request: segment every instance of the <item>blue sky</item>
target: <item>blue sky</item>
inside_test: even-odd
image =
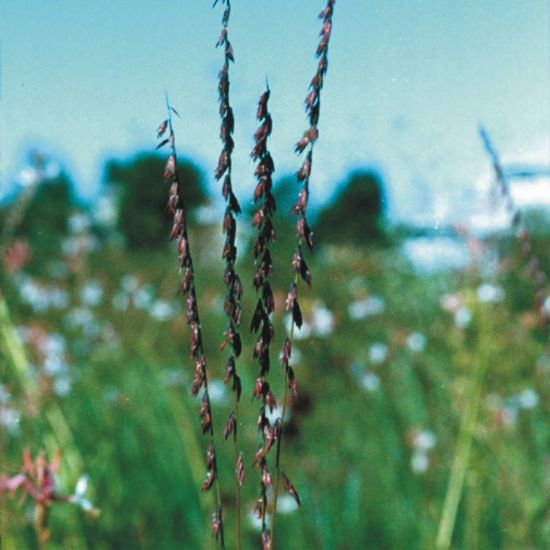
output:
[[[316,148],[312,184],[313,200],[326,201],[351,168],[371,166],[380,169],[389,188],[390,212],[398,218],[433,219],[463,207],[471,200],[476,180],[487,164],[477,136],[477,121],[485,122],[499,150],[510,157],[546,147],[550,136],[550,4],[545,0],[337,0],[326,84],[322,96],[320,139]],[[220,148],[216,80],[223,53],[214,48],[221,22],[221,6],[212,9],[210,0],[0,0],[1,80],[0,120],[1,184],[6,193],[24,165],[29,148],[40,147],[68,168],[84,197],[93,197],[100,187],[103,161],[155,147],[154,131],[164,115],[164,88],[183,117],[176,125],[178,150],[203,166],[210,181]],[[253,187],[253,165],[248,156],[256,123],[253,114],[267,75],[272,91],[271,110],[275,124],[271,148],[280,176],[298,169],[299,163],[291,149],[306,127],[303,100],[316,65],[313,55],[320,26],[316,18],[324,0],[234,0],[229,32],[237,60],[230,73],[232,102],[236,115],[234,170],[236,190],[241,201],[246,201]]]

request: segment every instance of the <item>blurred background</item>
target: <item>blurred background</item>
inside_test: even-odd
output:
[[[319,246],[307,257],[314,288],[300,291],[305,324],[295,335],[293,359],[301,395],[291,402],[282,460],[304,503],[299,510],[291,498],[281,498],[277,537],[281,548],[430,548],[435,544],[454,463],[470,442],[451,539],[455,548],[541,548],[550,543],[547,506],[550,474],[548,315],[548,283],[536,275],[550,272],[550,6],[545,2],[343,2],[337,2],[311,182],[311,219]],[[0,250],[0,475],[12,476],[20,470],[22,449],[63,451],[58,490],[70,495],[82,474],[90,480],[86,496],[101,512],[99,516],[65,504],[51,507],[51,548],[209,548],[212,497],[201,493],[205,439],[199,434],[198,401],[189,397],[192,372],[175,249],[168,241],[171,221],[165,205],[169,191],[161,178],[167,155],[155,153],[155,130],[165,117],[164,90],[181,116],[175,127],[217,426],[224,424],[232,398],[223,381],[225,353],[218,351],[225,327],[221,224],[224,200],[213,174],[220,150],[217,78],[223,52],[215,49],[222,13],[207,2],[83,2],[22,0],[0,5]],[[258,443],[257,404],[249,401],[256,374],[248,325],[257,299],[253,287],[253,138],[257,100],[269,80],[274,128],[269,147],[276,163],[277,241],[273,248],[276,334],[270,382],[280,397],[284,380],[275,358],[290,325],[284,307],[295,240],[290,210],[298,191],[293,174],[301,163],[291,150],[307,126],[302,103],[314,70],[320,0],[261,2],[234,1],[229,30],[237,61],[230,69],[231,101],[236,117],[233,185],[243,208],[238,227],[239,273],[245,285],[240,372],[244,385],[240,440],[246,459],[243,518],[245,547],[258,547],[261,531],[252,511],[260,481],[250,464]],[[1,498],[1,541],[16,547],[37,547],[30,500]],[[233,444],[218,442],[218,458],[227,517],[234,513]],[[510,194],[502,194],[477,130],[484,123],[498,152]],[[232,541],[233,525],[227,522],[227,540]]]

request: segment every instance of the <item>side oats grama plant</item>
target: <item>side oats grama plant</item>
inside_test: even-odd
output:
[[[296,246],[291,262],[293,280],[286,299],[286,309],[291,315],[290,333],[283,343],[280,357],[284,378],[281,413],[272,424],[267,413],[276,411],[276,401],[267,378],[270,367],[270,348],[274,337],[273,320],[275,300],[269,279],[273,271],[270,244],[276,239],[273,221],[276,205],[272,192],[274,163],[266,144],[272,130],[272,119],[268,109],[270,91],[268,86],[258,102],[257,115],[260,125],[254,135],[254,146],[250,156],[257,162],[255,173],[257,181],[254,193],[255,212],[252,223],[257,232],[253,250],[255,269],[252,285],[259,297],[251,318],[250,328],[257,336],[252,355],[259,369],[251,395],[261,402],[257,425],[261,440],[252,462],[260,472],[260,495],[256,502],[255,512],[261,520],[261,540],[264,549],[273,549],[278,496],[281,486],[301,505],[298,493],[282,468],[282,438],[285,419],[290,403],[290,393],[297,396],[297,383],[291,363],[292,344],[295,328],[302,326],[302,314],[298,299],[299,279],[311,287],[312,278],[304,257],[303,247],[313,250],[313,235],[307,220],[307,207],[314,146],[319,134],[320,96],[328,66],[328,52],[335,0],[328,0],[320,15],[322,27],[316,54],[318,65],[305,101],[309,127],[295,146],[295,152],[305,157],[297,174],[300,190],[292,211],[296,218]],[[222,194],[226,203],[222,226],[225,239],[222,254],[225,266],[223,280],[226,291],[223,310],[228,322],[220,350],[230,350],[225,362],[224,382],[232,384],[233,400],[224,431],[224,440],[232,434],[235,447],[236,515],[236,547],[241,549],[241,490],[244,480],[244,454],[239,447],[237,435],[240,396],[242,392],[241,379],[237,372],[237,360],[241,354],[242,346],[239,330],[241,318],[243,286],[235,268],[237,257],[236,237],[237,223],[236,218],[241,211],[232,183],[232,167],[234,116],[229,97],[229,68],[234,56],[228,30],[231,8],[231,0],[215,0],[213,6],[219,3],[224,7],[221,32],[216,46],[224,49],[224,61],[218,76],[221,151],[215,173],[215,179],[222,182]],[[168,208],[174,217],[170,237],[177,242],[178,262],[182,273],[180,287],[185,300],[187,323],[189,327],[190,353],[195,366],[191,392],[193,396],[201,395],[199,414],[202,433],[208,436],[206,456],[207,474],[201,489],[208,491],[215,487],[215,506],[211,527],[214,538],[225,548],[221,490],[216,459],[213,418],[208,386],[207,364],[204,352],[195,281],[195,276],[181,191],[181,183],[178,167],[172,115],[179,116],[166,97],[167,116],[157,130],[158,148],[168,146],[170,150],[162,178],[170,185]],[[274,482],[268,464],[268,455],[275,448]],[[272,519],[271,530],[268,522],[269,507]]]
[[[182,272],[180,287],[185,300],[186,312],[186,319],[190,333],[190,352],[195,365],[194,378],[191,389],[192,396],[196,396],[203,390],[199,412],[202,433],[210,436],[206,454],[207,475],[201,489],[208,492],[215,484],[216,488],[216,507],[212,517],[212,531],[215,538],[220,541],[222,547],[225,547],[220,483],[217,474],[217,466],[214,439],[214,428],[210,398],[208,388],[207,361],[204,353],[201,328],[195,283],[195,275],[181,193],[181,184],[177,162],[177,157],[172,119],[172,114],[179,116],[174,108],[170,104],[167,95],[166,99],[167,119],[161,123],[156,135],[160,140],[168,130],[168,136],[159,143],[158,148],[168,144],[170,148],[170,154],[166,164],[163,176],[164,180],[170,183],[169,197],[167,207],[173,215],[173,223],[170,238],[177,242],[178,259],[180,268]]]
[[[534,307],[540,325],[545,326],[548,322],[548,314],[545,309],[545,301],[547,297],[546,283],[548,278],[542,269],[538,256],[534,250],[530,234],[524,223],[522,213],[515,202],[511,193],[510,187],[505,175],[499,155],[493,145],[486,129],[480,125],[479,132],[484,148],[492,163],[494,183],[496,189],[501,196],[520,245],[521,251],[526,260],[528,272],[535,288]]]
[[[282,402],[282,412],[279,422],[280,428],[276,444],[276,476],[274,492],[272,531],[271,537],[273,542],[274,538],[278,496],[281,482],[289,493],[300,503],[297,492],[283,471],[281,456],[283,429],[288,403],[288,390],[297,393],[297,385],[293,369],[290,363],[295,326],[300,328],[302,324],[302,315],[298,299],[298,283],[300,278],[311,288],[312,277],[303,255],[303,245],[313,251],[313,235],[307,220],[307,207],[309,196],[309,188],[312,166],[314,145],[319,136],[318,127],[320,112],[320,97],[328,66],[328,50],[332,27],[332,20],[335,0],[328,0],[319,17],[323,21],[316,56],[319,60],[316,72],[310,83],[305,103],[309,126],[295,146],[295,152],[301,155],[306,152],[305,158],[296,175],[297,181],[302,186],[292,210],[296,217],[296,248],[291,261],[291,267],[294,277],[286,301],[286,309],[291,315],[291,325],[289,337],[283,343],[281,354],[281,363],[284,370],[285,381]]]
[[[268,108],[270,93],[269,87],[261,96],[258,104],[257,115],[260,125],[254,136],[255,144],[251,154],[252,159],[258,162],[255,174],[258,180],[253,197],[257,208],[253,217],[253,226],[257,228],[258,234],[253,247],[256,269],[253,279],[253,285],[257,292],[262,291],[251,319],[251,331],[259,334],[253,350],[253,357],[259,364],[259,370],[252,396],[261,400],[258,422],[258,427],[262,440],[254,459],[254,463],[260,472],[260,496],[256,503],[256,512],[261,521],[262,541],[264,548],[269,548],[270,538],[267,522],[268,491],[272,485],[272,479],[268,464],[267,456],[274,443],[279,440],[281,431],[281,421],[279,417],[272,426],[266,412],[267,406],[272,414],[276,403],[267,378],[270,367],[270,344],[274,336],[274,331],[271,317],[274,311],[274,297],[268,277],[274,272],[269,246],[275,239],[275,231],[272,220],[276,205],[272,192],[272,175],[274,171],[274,162],[267,148],[267,140],[272,130],[272,121]]]
[[[494,360],[494,340],[491,336],[495,329],[493,325],[491,330],[477,328],[476,343],[472,342],[477,348],[472,365],[472,377],[467,386],[464,411],[461,421],[443,505],[440,516],[435,544],[436,548],[444,550],[451,548],[453,534],[457,521],[459,506],[464,488],[467,472],[470,465],[472,448],[475,443],[475,431],[483,393],[483,386],[486,374]],[[528,270],[536,289],[535,300],[535,312],[542,330],[547,328],[548,316],[544,305],[547,298],[547,292],[545,285],[547,278],[534,251],[530,235],[524,224],[522,213],[514,200],[499,156],[492,144],[487,130],[480,125],[479,134],[484,147],[492,163],[494,187],[504,202],[512,226],[520,243],[522,254],[527,258]],[[484,323],[489,326],[490,321],[486,319]],[[475,315],[482,315],[481,310]]]
[[[228,36],[228,26],[231,10],[230,0],[225,0],[225,7],[222,18],[222,29],[215,47],[224,47],[224,62],[219,74],[218,88],[219,102],[219,113],[221,118],[220,137],[223,145],[215,175],[218,181],[223,178],[222,192],[226,205],[222,227],[225,238],[222,254],[225,264],[223,279],[227,292],[224,302],[224,311],[228,322],[225,334],[225,341],[220,346],[222,350],[228,345],[231,351],[226,361],[224,383],[232,382],[233,397],[233,406],[225,425],[224,440],[232,433],[235,445],[236,501],[236,527],[237,549],[241,547],[240,515],[241,517],[240,495],[241,487],[244,481],[244,469],[243,454],[239,451],[237,438],[238,420],[238,409],[241,393],[241,380],[237,372],[237,359],[240,355],[242,346],[239,331],[242,309],[240,302],[243,290],[241,281],[235,270],[235,263],[237,259],[236,234],[237,229],[236,216],[241,213],[240,205],[232,189],[232,153],[235,145],[232,136],[234,129],[234,118],[229,96],[229,64],[234,61],[233,49]]]

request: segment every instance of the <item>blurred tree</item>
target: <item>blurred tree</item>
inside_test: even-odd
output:
[[[66,232],[67,226],[67,220],[74,203],[72,194],[73,184],[70,178],[66,172],[61,172],[56,177],[44,180],[38,184],[36,190],[21,219],[18,230],[19,234],[32,237],[45,231],[60,235]]]
[[[33,260],[29,266],[31,273],[38,269],[44,260],[53,259],[59,252],[61,239],[67,234],[67,221],[75,202],[73,194],[74,187],[72,181],[66,172],[62,171],[54,177],[42,177],[17,198],[14,204],[9,206],[9,225],[13,226],[14,237],[23,237],[28,240],[31,247]],[[6,238],[9,242],[11,237],[7,234]]]
[[[126,161],[112,160],[107,163],[105,170],[105,177],[108,184],[118,188],[119,200],[119,209],[118,228],[126,237],[128,246],[135,249],[159,247],[159,243],[167,241],[171,216],[167,209],[168,189],[162,178],[166,159],[158,155],[145,153]],[[183,184],[182,194],[185,204],[186,215],[193,217],[197,207],[206,203],[208,196],[205,190],[202,175],[195,165],[187,161],[180,161],[178,165]]]
[[[380,244],[384,241],[386,237],[383,224],[385,211],[385,200],[384,185],[380,176],[377,172],[370,170],[366,171],[358,171],[351,174],[346,182],[338,191],[336,196],[320,213],[315,225],[315,231],[320,242],[334,242],[361,245],[374,242]]]
[[[275,182],[273,193],[277,204],[277,217],[287,223],[295,218],[291,211],[297,199],[301,187],[297,181],[295,175],[290,175],[282,178]]]
[[[277,210],[274,217],[274,223],[277,237],[275,244],[272,248],[272,253],[276,258],[276,265],[286,265],[289,260],[288,253],[294,250],[296,242],[295,232],[296,218],[291,211],[297,199],[300,187],[294,174],[289,176],[285,176],[275,182],[273,190],[273,194],[276,202]],[[287,275],[284,271],[284,284],[282,279],[281,284],[287,285]],[[274,281],[278,281],[275,277]]]

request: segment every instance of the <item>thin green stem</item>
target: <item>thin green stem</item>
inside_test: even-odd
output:
[[[166,394],[167,403],[173,416],[175,424],[182,440],[186,451],[190,472],[196,487],[200,488],[203,481],[203,460],[201,447],[198,436],[194,427],[195,420],[187,400],[183,400],[179,398],[175,398],[170,394]],[[156,378],[156,384],[161,385],[159,374],[159,369],[158,356],[144,338],[137,338],[137,343],[134,352],[137,356],[145,358],[148,364],[152,367],[148,375]],[[198,498],[202,510],[204,511],[201,499]]]
[[[2,295],[0,295],[0,338],[3,344],[4,352],[24,393],[30,393],[28,386],[30,382],[29,363],[25,349],[10,318],[8,307]],[[84,467],[84,462],[76,446],[72,432],[62,410],[56,402],[50,402],[44,412],[53,434],[53,438],[46,436],[46,440],[53,442],[48,451],[53,453],[56,446],[62,449],[64,458],[72,473],[76,477],[81,473]]]
[[[479,535],[479,527],[480,519],[483,515],[482,508],[482,496],[478,488],[479,482],[479,474],[474,469],[468,472],[466,480],[467,491],[465,504],[466,508],[465,528],[464,543],[466,548],[480,548]]]
[[[13,239],[18,227],[24,218],[26,212],[36,193],[38,183],[34,183],[24,190],[18,197],[14,205],[9,211],[0,238],[0,257],[3,257],[12,240]]]
[[[240,487],[237,482],[236,501],[236,524],[237,550],[241,550],[241,506]]]
[[[73,434],[62,410],[56,402],[50,402],[43,411],[51,431],[43,435],[43,441],[50,456],[58,449],[62,450],[64,460],[74,479],[84,471],[84,461],[74,440]],[[31,395],[33,390],[29,387],[32,382],[29,372],[29,361],[24,347],[11,320],[8,307],[4,298],[0,293],[0,343],[6,358],[6,363],[12,366],[13,373],[24,395]],[[9,530],[5,518],[5,507],[2,505],[0,524],[0,548],[10,548]]]
[[[217,509],[219,512],[221,518],[220,537],[220,545],[222,549],[225,549],[225,542],[223,524],[223,513],[221,493],[221,485],[218,474],[217,467],[217,458],[216,461],[216,466],[215,481],[214,481],[216,488],[216,499]],[[211,445],[215,448],[214,430],[213,421],[212,419],[210,430],[210,441]],[[205,373],[204,385],[205,391],[208,396],[208,379]]]
[[[2,295],[0,295],[0,333],[4,346],[4,353],[15,370],[16,375],[22,386],[28,380],[28,369],[27,371],[28,361],[25,351],[16,330],[11,321],[7,305]]]
[[[180,201],[181,199],[181,183],[179,178],[177,154],[175,142],[175,135],[173,125],[172,112],[179,116],[177,112],[171,105],[167,91],[165,89],[165,100],[167,112],[167,120],[170,139],[171,154],[174,162],[174,173],[172,177],[172,181],[177,184],[177,194]],[[221,549],[225,549],[225,544],[223,524],[223,514],[221,492],[221,486],[218,475],[217,466],[216,462],[215,469],[215,478],[214,483],[216,487],[216,514],[220,514],[220,530],[219,532]],[[194,268],[190,250],[188,253],[188,264],[187,269],[191,271],[192,275],[191,292],[195,293]],[[209,429],[210,437],[210,444],[215,450],[214,433],[214,424],[212,418]],[[208,376],[205,367],[204,374],[204,391],[209,401]],[[197,326],[200,326],[200,320],[197,306],[195,314]],[[183,225],[183,234],[187,239],[187,227],[184,220]],[[200,354],[203,355],[202,342],[200,345]]]
[[[237,472],[236,477],[236,495],[235,499],[236,513],[236,542],[237,550],[241,550],[241,489]],[[234,407],[235,417],[236,433],[238,433],[238,422],[239,402],[235,391],[234,400]],[[237,436],[236,434],[234,440],[235,457],[236,457],[235,463],[237,466],[239,459],[239,452]]]
[[[286,414],[288,394],[288,376],[285,374],[285,387],[283,397],[283,406],[281,418],[281,427],[277,443],[276,454],[276,476],[274,493],[272,518],[271,537],[271,548],[274,548],[274,542],[275,524],[278,499],[280,487],[281,470],[280,465],[280,459],[282,444],[281,446],[282,438],[282,428]]]
[[[220,545],[222,549],[225,549],[225,542],[223,524],[223,519],[221,503],[222,502],[221,495],[221,484],[220,484],[217,472],[216,473],[216,488],[217,504],[219,508],[219,512],[221,516],[220,540]],[[213,436],[212,439],[213,442]]]
[[[437,534],[436,547],[440,550],[445,550],[450,548],[458,508],[469,464],[472,446],[477,420],[483,385],[484,376],[489,362],[487,346],[483,338],[478,338],[478,352],[468,390],[465,396],[466,409],[462,418],[457,444]]]
[[[281,423],[276,446],[276,474],[273,504],[272,521],[270,541],[270,547],[275,549],[274,542],[275,526],[278,498],[280,489],[281,471],[280,463],[281,459],[283,429],[286,416],[288,397],[288,389],[289,385],[288,374],[288,370],[285,368],[285,374],[282,411],[281,416]],[[292,318],[289,337],[291,342],[293,341],[295,326],[294,318]],[[296,284],[298,280],[298,275],[295,275],[294,282]]]

